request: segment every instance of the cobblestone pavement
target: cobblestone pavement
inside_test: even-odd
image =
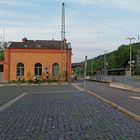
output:
[[[52,86],[48,85],[24,85],[22,86],[18,85],[16,86],[0,86],[0,106],[8,102],[21,94],[25,92],[39,92],[40,90],[45,92],[46,91],[52,91],[57,90],[58,92],[58,90],[62,91],[63,90],[67,90],[67,87],[69,87],[69,85],[62,86],[60,85],[50,85]],[[71,91],[72,89],[74,90],[73,86],[72,88],[71,86]]]
[[[0,140],[95,140],[140,140],[140,123],[137,122],[129,118],[125,115],[112,108],[106,104],[99,100],[93,96],[86,94],[77,90],[71,86],[50,86],[48,87],[41,86],[37,87],[31,87],[28,90],[28,94],[0,113]]]

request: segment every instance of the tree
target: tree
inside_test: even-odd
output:
[[[8,46],[8,42],[0,42],[0,60],[4,60],[4,49]]]
[[[108,69],[124,68],[127,68],[129,66],[128,62],[130,59],[130,46],[128,45],[121,45],[117,50],[110,52],[112,53],[107,53],[106,56],[106,61],[108,64]],[[88,60],[88,63],[87,72],[89,72],[91,68],[91,66],[93,63],[94,68],[93,66],[93,71],[97,71],[99,70],[101,71],[104,66],[104,54],[102,55],[100,55],[94,58],[92,63],[91,64],[91,60]],[[140,51],[140,42],[138,43],[136,43],[132,44],[132,60],[137,60],[137,53],[139,49]],[[134,67],[136,67],[136,64],[134,64]]]

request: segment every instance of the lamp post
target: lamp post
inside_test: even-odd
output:
[[[87,56],[85,56],[84,71],[84,90],[86,90],[86,75],[87,63]]]
[[[107,74],[106,67],[106,53],[109,51],[105,50],[104,53],[104,76],[108,75]]]
[[[93,56],[92,58],[91,69],[92,75],[93,77]]]
[[[127,37],[129,38],[125,38],[130,41],[130,45],[129,43],[130,49],[130,79],[132,76],[132,47],[131,49],[132,40],[136,40],[135,39],[134,37]]]

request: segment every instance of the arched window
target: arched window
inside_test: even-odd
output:
[[[52,67],[52,75],[53,77],[58,76],[59,76],[59,64],[55,63],[54,63]]]
[[[20,63],[17,64],[16,69],[17,70],[16,75],[19,77],[23,77],[24,75],[24,64],[20,62]]]
[[[35,76],[41,76],[42,74],[42,65],[40,63],[36,63],[34,67],[34,72]]]

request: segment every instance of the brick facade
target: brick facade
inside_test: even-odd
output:
[[[57,63],[59,65],[60,71],[60,75],[54,78],[59,78],[65,79],[64,76],[64,72],[66,68],[67,73],[67,77],[68,79],[71,75],[71,58],[72,52],[71,48],[63,50],[59,49],[49,48],[28,48],[30,47],[24,48],[13,48],[7,47],[5,50],[5,54],[4,73],[4,78],[6,81],[11,80],[18,80],[19,77],[17,75],[17,64],[19,63],[23,63],[24,65],[24,76],[21,78],[24,78],[26,80],[33,80],[34,76],[35,76],[34,71],[34,67],[36,63],[40,63],[42,66],[42,78],[45,79],[46,72],[45,68],[49,69],[48,70],[49,75],[49,79],[53,79],[54,77],[52,75],[52,68],[53,64]]]

